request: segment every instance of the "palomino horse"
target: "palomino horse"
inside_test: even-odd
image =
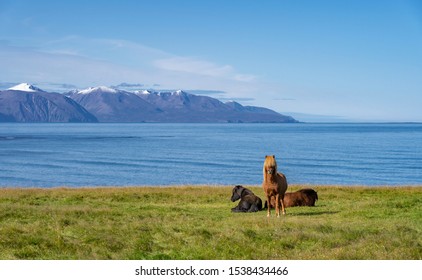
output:
[[[286,191],[288,187],[287,181],[285,175],[281,173],[277,172],[277,164],[274,155],[267,155],[264,162],[263,169],[263,189],[266,196],[267,205],[270,205],[272,197],[276,198],[275,199],[275,204],[276,214],[278,218],[280,215],[280,211],[279,207],[281,203],[281,209],[284,216],[285,214],[285,208],[283,200]],[[267,207],[267,217],[270,217],[271,207]]]

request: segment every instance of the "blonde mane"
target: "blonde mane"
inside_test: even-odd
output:
[[[271,167],[277,169],[277,164],[275,158],[275,156],[273,155],[267,155],[264,162],[264,168],[269,167]]]
[[[274,169],[274,174],[277,174],[277,163],[274,155],[266,155],[263,167],[263,171],[264,179],[264,181],[268,170],[269,169]]]

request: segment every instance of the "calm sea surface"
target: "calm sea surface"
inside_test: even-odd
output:
[[[262,183],[262,164],[266,154],[275,154],[280,171],[286,174],[289,183],[355,185],[422,185],[422,124],[30,124],[0,123],[0,186],[44,187],[63,186],[114,186],[147,185],[216,184],[231,185],[240,184],[257,185]]]

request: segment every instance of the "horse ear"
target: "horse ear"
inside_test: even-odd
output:
[[[271,156],[275,159],[275,155]]]

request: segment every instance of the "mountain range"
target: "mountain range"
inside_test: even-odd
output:
[[[148,90],[131,92],[103,86],[71,91],[64,94],[44,91],[32,85],[24,83],[0,92],[0,122],[171,122],[176,123],[199,122],[217,123],[226,122],[263,122],[267,123],[272,122],[282,123],[287,122],[297,122],[294,118],[280,114],[267,108],[251,106],[244,106],[236,102],[222,102],[217,99],[206,96],[191,94],[181,90],[160,92]]]

